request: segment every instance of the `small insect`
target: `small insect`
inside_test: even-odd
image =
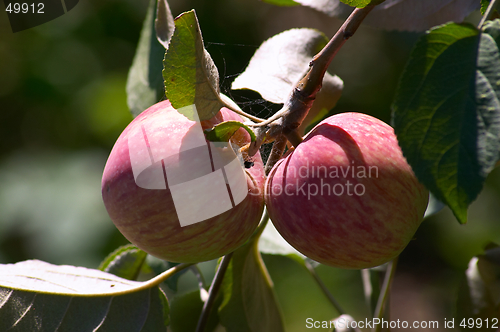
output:
[[[246,169],[248,169],[254,166],[254,162],[252,161],[244,161],[244,165]]]

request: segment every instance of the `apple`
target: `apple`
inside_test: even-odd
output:
[[[190,120],[172,107],[168,100],[157,103],[143,112],[130,123],[117,140],[109,156],[102,177],[102,197],[109,216],[121,233],[132,243],[149,254],[171,262],[199,262],[214,259],[234,251],[250,237],[258,225],[264,207],[263,188],[265,179],[261,157],[256,155],[253,160],[253,166],[247,169],[242,166],[233,149],[223,142],[222,147],[206,141],[202,129],[210,128],[215,124],[229,120],[242,121],[241,117],[227,108],[222,108],[220,112],[211,119],[200,123]],[[231,139],[233,144],[242,146],[251,141],[248,133],[239,128]]]
[[[271,220],[281,235],[296,249],[311,259],[330,266],[349,269],[360,269],[374,267],[387,262],[399,255],[413,237],[423,218],[428,201],[428,191],[417,179],[403,155],[393,130],[390,126],[371,116],[358,113],[342,113],[327,118],[314,127],[300,144],[274,166],[269,175],[265,187],[265,201]]]

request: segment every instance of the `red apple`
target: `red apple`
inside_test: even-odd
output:
[[[256,229],[263,210],[263,187],[265,180],[262,161],[259,155],[255,156],[253,168],[243,169],[231,146],[219,147],[206,141],[202,130],[222,121],[233,120],[242,121],[241,117],[225,107],[213,118],[202,123],[191,121],[172,107],[170,101],[163,101],[150,107],[133,120],[120,136],[114,146],[105,167],[102,180],[102,194],[105,206],[114,224],[128,240],[151,255],[173,262],[199,262],[213,259],[231,252],[243,244]],[[232,138],[233,143],[241,146],[249,142],[249,135],[242,128]]]
[[[323,264],[341,268],[359,269],[377,266],[389,261],[399,255],[412,238],[422,220],[428,201],[428,191],[418,181],[403,155],[393,130],[390,126],[371,116],[358,113],[344,113],[329,117],[314,127],[301,144],[273,167],[266,183],[265,200],[271,219],[279,233],[295,248],[308,257]]]

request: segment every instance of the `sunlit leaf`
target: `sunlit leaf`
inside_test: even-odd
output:
[[[175,19],[175,31],[173,35],[167,52],[164,59],[164,66],[163,75],[166,91],[166,95],[176,109],[192,120],[198,120],[189,112],[183,112],[182,108],[195,105],[198,116],[200,121],[207,120],[211,118],[218,113],[223,104],[219,95],[219,76],[218,71],[212,59],[204,47],[202,36],[198,21],[194,10],[182,14]]]
[[[293,0],[261,0],[264,2],[275,5],[280,6],[296,6],[300,4],[298,3]]]
[[[432,30],[419,40],[413,52],[401,79],[393,105],[393,125],[404,154],[420,181],[441,201],[449,206],[460,223],[467,223],[467,207],[477,196],[481,190],[486,177],[493,168],[499,156],[500,144],[498,137],[500,133],[500,55],[496,43],[489,34],[481,34],[472,26],[451,23]]]
[[[350,6],[359,8],[363,8],[367,6],[368,5],[377,5],[385,1],[386,0],[340,0],[344,3]]]
[[[165,331],[168,323],[168,303],[162,291],[157,287],[139,288],[143,283],[128,280],[97,270],[71,266],[58,266],[35,260],[12,264],[0,265],[0,331],[72,331],[92,331],[97,329],[105,331]]]
[[[274,226],[272,222],[268,222],[260,238],[258,243],[258,247],[260,252],[269,254],[288,255],[295,255],[302,258],[305,257],[289,244],[279,233]]]
[[[232,85],[232,89],[248,89],[256,91],[265,99],[274,103],[284,103],[295,84],[309,71],[309,64],[313,56],[319,52],[328,42],[328,38],[320,32],[313,29],[304,28],[302,29],[292,29],[274,36],[263,43],[256,52],[244,72],[236,78]],[[339,77],[326,73],[323,81],[323,85],[310,112],[310,121],[323,109],[331,110],[340,97],[344,83]]]
[[[147,257],[147,253],[132,245],[126,245],[128,246],[123,246],[117,249],[106,257],[99,267],[99,270],[130,280],[136,280]]]
[[[129,71],[126,90],[127,90],[127,101],[131,112],[134,117],[138,115],[150,106],[161,100],[164,93],[164,88],[162,74],[162,62],[165,52],[165,45],[168,45],[168,40],[172,34],[173,18],[168,5],[164,0],[160,0],[158,4],[158,17],[157,12],[156,0],[150,0],[150,2],[133,62]],[[155,18],[157,23],[155,28]],[[159,35],[157,39],[157,31]]]
[[[484,15],[489,5],[490,1],[491,0],[480,0],[480,9],[481,15]]]

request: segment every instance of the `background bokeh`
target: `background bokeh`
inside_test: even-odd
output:
[[[80,265],[95,268],[108,252],[127,242],[114,227],[103,206],[100,194],[100,179],[107,156],[119,134],[132,119],[126,103],[125,83],[148,3],[144,0],[80,0],[79,4],[67,14],[41,26],[13,34],[2,3],[0,15],[0,264],[30,259],[40,259],[56,264]],[[488,176],[483,192],[469,210],[469,224],[460,226],[447,208],[425,220],[411,243],[401,256],[391,299],[392,317],[407,320],[452,318],[456,290],[470,259],[481,252],[488,241],[500,242],[500,173],[498,169]],[[222,91],[231,96],[247,111],[264,117],[277,108],[262,101],[257,93],[229,90],[232,79],[243,71],[253,53],[264,40],[281,31],[294,27],[314,27],[332,36],[342,22],[305,7],[275,7],[256,0],[169,0],[174,16],[192,8],[196,9],[206,45],[220,71]],[[330,69],[345,81],[344,94],[333,112],[358,111],[371,114],[389,123],[391,102],[401,73],[418,33],[383,31],[362,27],[338,54]],[[290,331],[304,331],[305,317],[332,319],[336,313],[304,271],[289,258],[266,255],[264,259],[274,280]],[[337,270],[321,266],[317,271],[345,307],[358,315],[363,315],[359,272]],[[179,283],[180,291],[186,294],[196,289],[196,278],[188,273]],[[214,262],[201,265],[208,281],[213,278]],[[479,14],[475,13],[467,19],[477,23]],[[192,311],[187,309],[181,312],[187,315]]]

